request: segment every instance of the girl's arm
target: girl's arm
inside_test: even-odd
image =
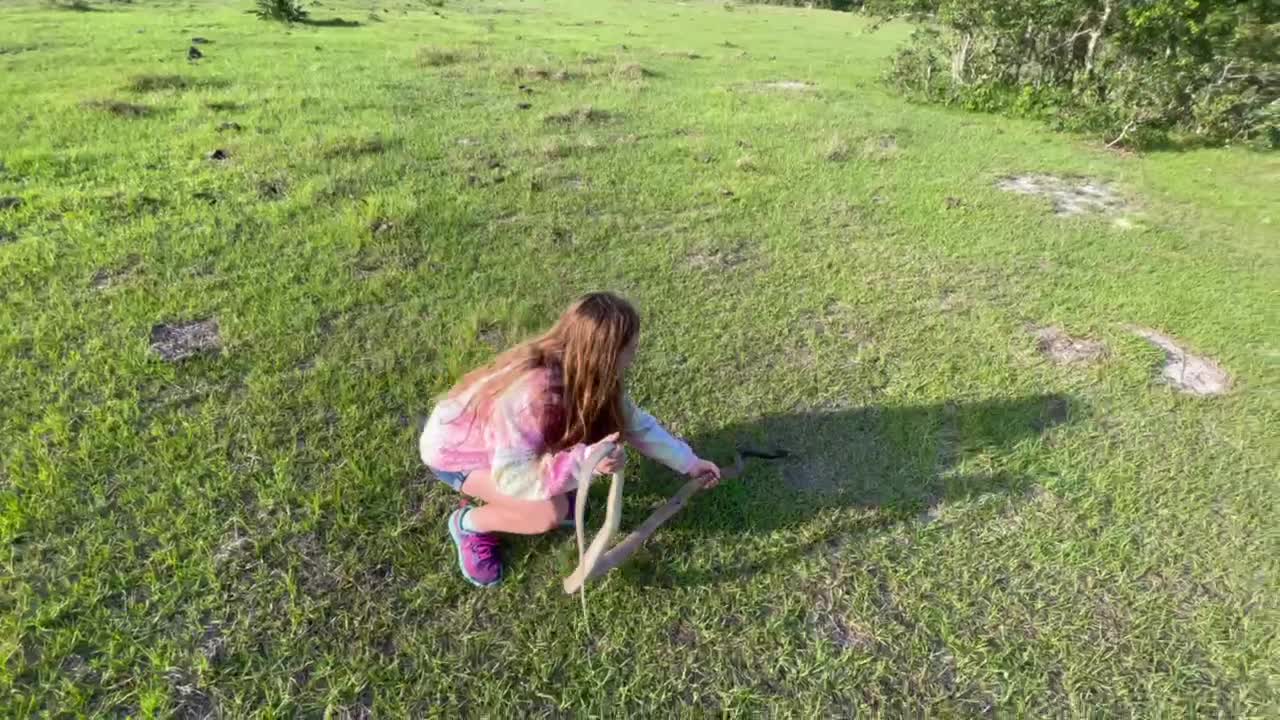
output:
[[[682,474],[689,474],[700,460],[688,445],[675,437],[650,414],[634,404],[629,396],[624,396],[624,411],[626,415],[626,428],[624,432],[624,439],[644,455]]]

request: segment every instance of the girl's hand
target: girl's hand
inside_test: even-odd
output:
[[[698,457],[687,473],[689,476],[702,479],[704,488],[713,488],[719,483],[721,478],[719,466],[712,462],[699,458]]]
[[[617,443],[612,453],[607,456],[597,465],[596,470],[597,474],[612,474],[621,468],[625,463],[625,449],[623,443]]]
[[[619,441],[620,433],[612,433],[589,448],[588,455],[598,446],[607,443],[615,445],[613,451],[599,462],[594,471],[598,474],[612,474],[622,467],[625,461],[625,450],[623,444]]]

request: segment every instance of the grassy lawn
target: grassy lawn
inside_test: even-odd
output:
[[[878,84],[887,56],[910,29],[842,14],[725,4],[596,0],[316,3],[312,24],[283,28],[245,14],[250,2],[141,0],[76,12],[21,0],[0,7],[0,198],[0,253],[0,715],[455,717],[738,715],[1273,716],[1280,711],[1280,439],[1280,157],[1235,149],[1131,156],[1031,123],[906,104]],[[590,629],[558,583],[575,560],[569,534],[510,542],[506,585],[479,592],[460,579],[444,520],[457,499],[419,466],[415,435],[436,394],[500,347],[546,324],[577,292],[611,287],[636,301],[646,321],[632,394],[706,455],[726,461],[738,442],[783,446],[794,454],[697,498],[628,566],[592,589]],[[1054,215],[1049,199],[1001,191],[998,180],[1019,173],[1091,178],[1115,188],[1124,205],[1108,214]],[[1180,393],[1158,377],[1165,354],[1128,328],[1155,328],[1231,373],[1230,391],[1207,398]],[[624,527],[635,524],[682,480],[638,457],[631,462]],[[150,346],[171,327],[199,321],[219,349],[168,363]],[[1057,328],[1091,350],[1069,363],[1045,354],[1034,328]]]

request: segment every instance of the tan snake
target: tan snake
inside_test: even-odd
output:
[[[697,477],[690,479],[666,503],[659,507],[638,527],[612,548],[607,549],[610,541],[619,528],[624,477],[621,468],[612,474],[604,523],[588,547],[584,548],[584,525],[586,502],[595,467],[614,451],[614,444],[604,442],[585,459],[578,476],[578,491],[574,510],[575,530],[579,556],[578,566],[563,582],[564,591],[569,594],[581,592],[585,612],[585,585],[588,580],[600,577],[624,562],[641,547],[656,530],[685,506],[691,497],[704,487],[704,479]],[[776,459],[788,456],[785,451],[767,452],[744,448],[737,451],[732,465],[721,468],[721,481],[737,477],[743,472],[746,457]]]

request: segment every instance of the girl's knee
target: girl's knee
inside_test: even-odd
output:
[[[531,520],[535,523],[538,532],[549,532],[558,528],[567,510],[567,502],[563,496],[557,496],[536,504],[536,509],[532,514]]]

